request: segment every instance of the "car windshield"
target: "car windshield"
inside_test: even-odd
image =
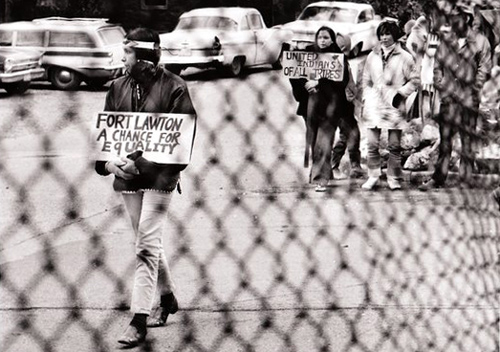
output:
[[[11,46],[12,44],[12,32],[10,31],[0,31],[0,46]]]
[[[312,6],[304,9],[304,10],[299,17],[298,20],[311,21],[331,21],[336,22],[355,23],[357,16],[358,11],[354,9],[341,8],[337,7],[318,7]]]
[[[105,45],[112,45],[124,43],[123,42],[125,36],[124,32],[121,28],[115,27],[111,27],[109,28],[104,28],[100,30],[99,29],[99,34],[103,41]]]
[[[197,16],[193,17],[187,17],[181,18],[176,28],[177,29],[200,29],[198,28],[207,29],[215,29],[231,31],[236,31],[238,27],[236,22],[229,18],[225,17],[203,16]]]
[[[16,45],[19,46],[32,46],[43,47],[44,45],[44,37],[45,35],[44,31],[31,31],[27,30],[29,31],[18,31]]]

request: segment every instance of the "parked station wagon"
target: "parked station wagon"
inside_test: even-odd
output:
[[[182,14],[176,27],[171,33],[160,34],[162,51],[161,63],[173,71],[179,71],[188,67],[196,67],[200,68],[211,67],[226,69],[235,76],[240,74],[243,68],[258,65],[270,64],[277,68],[280,64],[279,60],[283,46],[291,37],[292,32],[276,28],[267,28],[259,11],[253,8],[231,7],[222,7],[218,8],[202,8],[189,11]]]
[[[125,31],[121,26],[109,23],[104,19],[50,17],[29,21],[25,21],[0,24],[0,46],[8,46],[16,48],[37,50],[42,53],[42,65],[45,69],[44,79],[49,80],[56,88],[64,90],[76,89],[83,80],[89,85],[96,86],[101,86],[110,80],[121,75],[124,67],[122,60],[123,54],[122,45],[125,35]]]
[[[44,73],[44,69],[41,66],[41,54],[37,52],[23,50],[19,50],[12,48],[4,48],[0,47],[0,87],[6,90],[10,94],[22,94],[28,89],[31,81],[43,77]]]

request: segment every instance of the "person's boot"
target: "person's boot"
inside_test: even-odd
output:
[[[129,347],[133,347],[137,346],[141,343],[144,342],[147,334],[146,322],[147,316],[146,314],[135,314],[131,322],[123,334],[118,340],[119,343],[126,345]]]
[[[352,179],[357,179],[365,177],[366,173],[362,168],[360,165],[353,165],[355,166],[351,166],[351,168],[349,176]]]
[[[379,177],[377,176],[370,176],[366,182],[361,186],[362,189],[367,190],[371,190],[375,188],[378,184],[379,181]]]
[[[433,179],[431,177],[431,179],[426,182],[425,182],[418,187],[419,190],[424,192],[429,190],[443,187],[443,185],[439,183],[438,183]]]
[[[332,168],[332,172],[334,180],[339,180],[346,179],[346,177],[342,171],[341,172],[339,168]]]
[[[157,317],[150,320],[147,325],[149,327],[161,327],[166,325],[169,314],[175,314],[178,310],[178,303],[173,293],[169,293],[161,296],[160,301],[160,315]]]
[[[392,176],[388,176],[387,178],[387,182],[390,189],[393,190],[400,190],[402,187],[400,182],[397,178]]]

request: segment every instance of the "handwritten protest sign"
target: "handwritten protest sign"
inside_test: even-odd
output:
[[[150,161],[166,164],[189,164],[195,129],[195,116],[187,114],[172,114],[125,112],[99,112],[94,121],[92,131],[97,150],[96,160],[108,160],[113,157],[120,156],[125,156],[138,150],[143,151],[143,156]]]
[[[289,78],[295,78],[318,79],[323,78],[335,81],[343,81],[344,77],[344,54],[338,53],[322,53],[312,52],[290,51],[285,51],[283,54],[282,66],[284,75]]]

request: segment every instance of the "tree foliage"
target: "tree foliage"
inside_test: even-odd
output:
[[[267,25],[271,26],[295,20],[305,6],[318,0],[168,0],[168,10],[146,10],[141,7],[141,0],[32,0],[26,0],[34,4],[30,6],[30,11],[26,11],[25,0],[8,0],[10,12],[5,17],[7,21],[12,21],[47,16],[88,17],[108,17],[111,21],[122,24],[126,28],[132,28],[140,25],[154,28],[160,31],[170,31],[175,27],[178,17],[184,12],[195,8],[206,7],[232,6],[251,7],[257,8],[262,14]],[[422,12],[422,8],[436,0],[350,0],[354,2],[371,3],[378,14],[397,18],[404,22],[411,18],[417,18]],[[24,8],[24,11],[17,11],[16,8]]]

